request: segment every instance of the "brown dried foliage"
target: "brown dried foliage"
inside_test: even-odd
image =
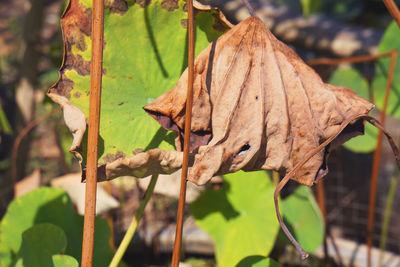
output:
[[[276,170],[285,176],[311,150],[316,148],[336,132],[346,119],[359,115],[366,115],[375,106],[346,88],[325,84],[317,74],[299,58],[293,50],[275,38],[262,21],[256,17],[250,17],[233,28],[211,44],[199,55],[195,62],[194,101],[193,108],[191,150],[198,151],[188,179],[197,184],[204,184],[215,175],[234,172],[240,169],[247,171],[266,169]],[[184,72],[175,88],[161,96],[144,108],[166,128],[179,131],[182,135],[185,119],[185,105],[187,81],[187,72]],[[292,178],[300,183],[311,186],[316,178],[320,178],[327,173],[326,162],[329,148],[323,148],[300,168]],[[351,122],[335,140],[334,145],[340,144],[352,137],[363,133],[363,120],[356,120]]]
[[[314,70],[304,63],[293,50],[278,40],[273,35],[259,18],[252,16],[233,28],[208,46],[195,60],[193,92],[194,97],[191,130],[190,150],[196,155],[188,180],[200,185],[209,181],[213,176],[237,171],[241,169],[248,171],[275,169],[285,176],[278,185],[274,195],[277,216],[282,229],[304,258],[309,256],[299,245],[283,222],[279,212],[278,199],[279,193],[288,181],[292,179],[302,184],[310,186],[327,173],[327,158],[330,148],[337,146],[351,138],[363,133],[365,120],[382,130],[388,138],[400,167],[400,153],[391,137],[376,120],[367,115],[374,105],[354,93],[351,89],[325,84]],[[178,149],[182,147],[185,121],[186,90],[188,82],[188,71],[186,70],[173,90],[167,92],[145,107],[146,111],[157,120],[166,129],[178,131],[179,135],[176,141]]]

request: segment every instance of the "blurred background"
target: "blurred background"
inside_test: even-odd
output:
[[[69,194],[76,211],[83,213],[83,186],[75,186],[80,180],[80,164],[68,151],[72,138],[63,121],[61,109],[46,96],[47,89],[58,80],[58,70],[62,63],[63,51],[60,17],[66,3],[56,0],[1,0],[0,7],[0,218],[4,217],[11,200],[43,186],[61,188]],[[278,38],[291,46],[305,61],[321,57],[340,58],[360,55],[377,54],[380,42],[393,19],[380,0],[275,0],[251,0],[256,12]],[[329,160],[329,174],[324,179],[326,220],[329,231],[327,260],[324,255],[323,245],[314,252],[315,258],[312,262],[301,262],[291,246],[273,250],[271,256],[285,266],[340,266],[366,266],[366,237],[373,153],[376,141],[376,133],[372,133],[370,139],[332,151]],[[159,185],[151,199],[133,242],[123,259],[128,266],[167,266],[172,251],[180,172],[178,172]],[[384,139],[380,164],[373,234],[374,258],[379,259],[379,247],[383,248],[385,260],[381,266],[400,266],[400,186],[392,152]],[[100,186],[98,214],[107,219],[112,229],[111,247],[119,244],[138,206],[149,179],[140,181],[129,177],[124,177]],[[186,213],[185,232],[189,236],[185,242],[185,266],[215,266],[213,240],[197,226],[188,207]],[[314,66],[324,80],[333,84],[350,86],[362,78],[368,91],[376,73],[375,61],[343,66]],[[204,4],[219,7],[231,22],[235,24],[248,16],[248,12],[241,0],[202,0]],[[214,183],[205,187],[189,186],[188,201],[192,202],[207,188],[220,188],[224,181],[217,178]],[[387,118],[386,127],[399,142],[400,120],[394,115]],[[297,186],[293,182],[283,195],[295,191]],[[379,117],[379,108],[375,114]]]

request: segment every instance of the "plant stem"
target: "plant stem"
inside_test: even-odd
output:
[[[327,236],[327,230],[328,228],[326,214],[325,197],[323,179],[320,179],[317,183],[317,200],[321,213],[323,217],[325,229],[324,230],[323,250],[324,252],[324,266],[329,266],[329,257],[328,253]]]
[[[384,3],[392,17],[393,17],[399,26],[400,28],[400,12],[397,6],[393,0],[383,0]]]
[[[152,177],[144,196],[143,200],[142,200],[138,209],[133,219],[132,220],[128,229],[111,262],[109,266],[110,267],[117,267],[121,260],[125,252],[133,237],[139,223],[143,215],[146,206],[150,199],[152,195],[158,178],[158,174],[154,174]]]
[[[385,122],[387,106],[389,98],[392,85],[395,68],[396,63],[398,54],[397,50],[392,50],[381,54],[362,56],[348,58],[338,59],[334,59],[324,58],[312,60],[307,63],[313,65],[322,64],[326,65],[346,63],[358,63],[362,62],[375,60],[384,57],[390,56],[390,63],[386,86],[385,96],[384,101],[383,107],[381,112],[380,121],[383,126]],[[371,258],[372,236],[374,222],[374,218],[376,199],[376,190],[378,178],[381,150],[382,134],[383,134],[381,129],[378,134],[377,145],[374,153],[373,164],[371,179],[370,195],[369,200],[368,222],[367,229],[367,266],[370,267],[371,265]]]
[[[397,186],[399,178],[399,174],[398,172],[392,177],[391,181],[385,209],[384,213],[383,224],[381,232],[380,241],[380,248],[379,261],[378,265],[379,267],[383,266],[383,252],[385,251],[386,247],[386,243],[388,232],[391,214]]]
[[[369,201],[368,221],[367,228],[367,265],[368,267],[372,266],[371,250],[373,243],[373,238],[372,238],[374,223],[376,199],[376,195],[378,179],[380,161],[381,151],[382,137],[383,133],[380,129],[378,136],[377,145],[374,153],[372,171],[370,192]],[[391,56],[386,88],[383,107],[380,118],[380,123],[384,126],[385,123],[387,107],[391,89],[395,68],[397,57],[397,51],[393,50]]]
[[[186,191],[186,185],[188,169],[189,159],[190,138],[193,97],[194,66],[194,56],[195,46],[194,25],[193,0],[187,0],[188,18],[188,81],[186,105],[185,122],[184,144],[182,168],[180,192],[177,215],[176,233],[171,264],[172,267],[178,267],[179,264],[181,247],[183,226],[183,220]]]
[[[90,78],[90,96],[89,111],[88,134],[87,159],[86,187],[85,198],[85,207],[82,250],[82,267],[91,267],[93,260],[94,239],[95,225],[96,192],[97,184],[98,145],[100,117],[101,91],[102,83],[102,71],[104,28],[104,0],[93,0],[92,21],[92,31],[91,35],[92,43],[91,59]]]

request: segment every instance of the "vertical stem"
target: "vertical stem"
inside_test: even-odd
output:
[[[113,251],[115,250],[114,230],[114,224],[113,219],[112,212],[111,210],[107,212],[107,221],[110,227],[110,245]],[[112,190],[110,181],[107,181],[106,184],[106,190],[107,194],[111,196],[112,194]]]
[[[188,81],[186,105],[185,122],[185,126],[183,158],[181,180],[180,193],[178,205],[177,217],[176,232],[174,245],[172,258],[171,267],[178,267],[180,258],[180,254],[182,243],[183,218],[186,192],[186,185],[188,169],[190,136],[193,98],[194,63],[194,51],[195,46],[194,25],[193,0],[187,0],[188,16],[188,49],[189,47],[188,56]]]
[[[325,200],[324,189],[323,179],[320,179],[317,184],[317,198],[318,204],[322,214],[325,225],[324,234],[323,248],[324,252],[324,266],[329,266],[329,259],[327,241],[327,231],[328,227],[327,224]]]
[[[373,238],[372,238],[374,223],[374,219],[376,200],[376,196],[378,177],[380,161],[381,152],[382,136],[382,131],[380,130],[378,135],[377,146],[374,153],[373,162],[370,191],[369,202],[368,220],[367,229],[367,265],[368,267],[372,266],[371,257],[371,250],[373,243]],[[384,127],[386,116],[387,106],[390,94],[396,62],[398,53],[394,49],[391,53],[390,63],[386,88],[384,101],[383,108],[381,112],[380,121]]]
[[[129,227],[114,256],[109,266],[110,267],[117,267],[121,260],[132,239],[137,228],[138,224],[142,217],[146,206],[150,199],[152,195],[158,178],[158,174],[154,174],[152,177],[144,196],[143,200],[140,203],[140,205],[134,217],[131,222]]]
[[[396,190],[399,178],[399,173],[395,173],[391,180],[390,187],[386,203],[386,205],[384,213],[383,224],[381,232],[380,243],[380,250],[378,266],[380,267],[383,266],[383,252],[384,252],[386,248],[386,244],[389,227],[390,219],[392,211],[394,199],[395,198]]]
[[[86,182],[85,207],[82,252],[82,267],[91,267],[93,260],[95,221],[96,194],[97,180],[98,146],[98,140],[100,117],[101,89],[102,83],[103,39],[104,15],[104,4],[103,0],[93,0],[92,27],[92,32],[91,37],[92,41],[90,83],[90,98],[88,130],[87,166]]]

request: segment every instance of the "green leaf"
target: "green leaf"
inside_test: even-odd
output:
[[[54,267],[78,267],[79,265],[75,258],[72,257],[67,255],[53,255],[52,258],[52,262],[53,260]]]
[[[373,81],[373,85],[374,99],[376,106],[381,110],[383,109],[383,105],[386,85],[388,72],[390,63],[390,57],[386,57],[378,60],[376,64],[375,71],[375,76]],[[383,37],[380,42],[378,48],[378,52],[381,53],[387,52],[394,49],[400,50],[400,30],[398,26],[394,20],[386,30]],[[400,118],[400,66],[398,58],[393,79],[393,84],[391,93],[389,99],[387,113],[397,118]]]
[[[83,218],[74,211],[73,205],[66,192],[60,189],[43,187],[29,193],[12,201],[8,207],[7,211],[0,224],[1,242],[2,246],[10,248],[11,252],[15,255],[20,251],[22,243],[22,234],[28,229],[35,225],[45,223],[50,223],[62,228],[68,239],[68,244],[65,253],[72,256],[80,261],[81,255]],[[96,225],[94,251],[94,266],[107,266],[112,257],[113,253],[109,245],[110,231],[107,221],[100,218],[96,218]]]
[[[146,114],[143,107],[164,92],[173,88],[187,64],[187,33],[186,24],[187,14],[184,1],[180,0],[158,0],[142,1],[111,1],[112,5],[106,8],[104,22],[104,41],[105,39],[103,66],[104,67],[101,109],[99,163],[110,162],[119,157],[125,157],[132,156],[132,152],[137,148],[148,149],[158,147],[171,150],[173,146],[170,141],[164,139],[171,135],[161,127],[156,121]],[[61,70],[62,79],[50,92],[67,97],[73,105],[81,109],[88,118],[89,102],[89,90],[90,78],[89,73],[91,42],[87,28],[90,21],[90,13],[91,1],[77,0],[72,0],[71,5],[62,21],[66,40],[66,58],[65,63]],[[196,23],[196,56],[210,43],[229,28],[220,20],[217,10],[203,11],[197,10],[195,17]],[[83,144],[83,163],[85,166],[85,144]]]
[[[284,220],[291,232],[304,250],[308,252],[312,252],[322,244],[324,236],[324,231],[325,227],[322,215],[312,193],[310,188],[305,186],[299,186],[294,193],[293,193],[283,201],[281,209]],[[289,242],[286,237],[284,238]]]
[[[248,256],[259,255],[267,256],[271,250],[275,242],[279,227],[276,219],[273,199],[274,187],[265,171],[245,173],[241,171],[236,173],[223,176],[225,183],[219,190],[208,189],[194,202],[190,206],[192,214],[195,218],[197,224],[213,238],[216,249],[216,259],[219,267],[234,266]]]
[[[12,250],[2,242],[0,242],[0,266],[4,267],[5,266],[12,266],[13,260],[13,259],[15,256],[14,254],[13,256]]]
[[[356,93],[360,96],[369,99],[369,87],[367,81],[363,77],[357,70],[353,69],[339,69],[334,72],[329,81],[330,84],[340,86],[345,86],[352,89]],[[365,131],[364,135],[353,138],[343,144],[344,147],[356,153],[369,153],[375,150],[378,131],[375,127],[368,123],[366,123],[365,127]]]
[[[275,261],[273,259],[262,256],[248,256],[240,261],[236,266],[237,267],[280,267],[281,265]]]
[[[22,236],[22,244],[21,249],[18,254],[21,259],[17,261],[17,266],[42,267],[53,267],[53,263],[52,256],[55,254],[62,253],[65,251],[67,244],[67,239],[65,234],[63,230],[59,227],[48,223],[39,224],[32,227],[25,231]]]

